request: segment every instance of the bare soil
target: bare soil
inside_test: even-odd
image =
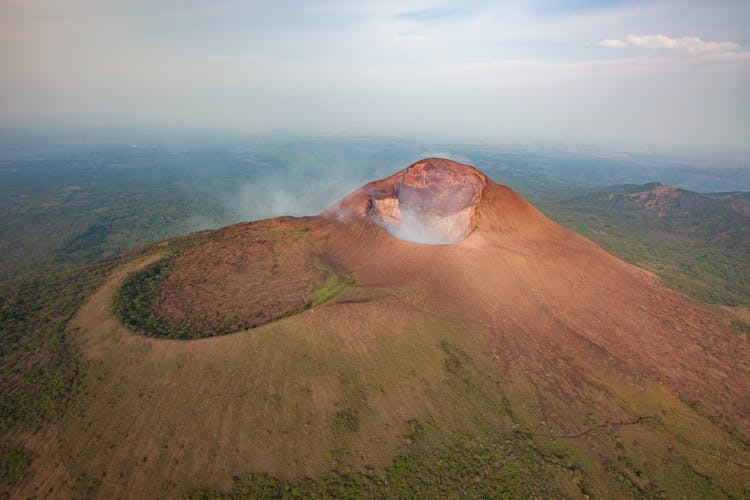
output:
[[[233,331],[260,326],[283,316],[303,310],[315,302],[314,292],[334,271],[321,255],[319,245],[308,233],[321,223],[313,219],[278,219],[241,224],[219,230],[205,244],[186,250],[175,259],[173,271],[160,288],[156,311],[166,327],[175,331]]]

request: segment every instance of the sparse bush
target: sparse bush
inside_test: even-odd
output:
[[[161,259],[137,271],[130,273],[123,281],[116,293],[113,302],[113,310],[123,324],[134,331],[142,333],[148,336],[174,338],[188,338],[185,332],[178,332],[172,331],[166,327],[155,312],[155,307],[157,303],[159,285],[172,273],[174,262],[174,256],[170,256]]]
[[[731,324],[733,328],[745,334],[750,335],[750,323],[738,318],[733,319]]]
[[[66,330],[68,323],[85,298],[101,284],[109,273],[120,261],[115,259],[83,267],[75,267],[58,273],[20,281],[0,288],[0,364],[3,368],[0,372],[0,431],[5,431],[17,424],[27,425],[54,418],[61,413],[69,394],[78,381],[80,368],[75,348],[68,342]]]

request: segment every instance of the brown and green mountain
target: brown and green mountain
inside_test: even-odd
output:
[[[613,208],[625,214],[635,214],[657,221],[656,226],[671,231],[678,231],[684,234],[719,242],[738,247],[750,245],[750,193],[744,192],[711,193],[704,194],[658,183],[650,183],[643,185],[627,185],[611,187],[574,198],[571,203],[596,205],[602,208]]]
[[[80,381],[57,418],[35,425],[14,424],[3,436],[4,475],[10,497],[298,496],[393,497],[748,497],[750,490],[750,339],[729,311],[697,302],[662,286],[654,274],[614,257],[589,240],[554,223],[508,187],[498,185],[471,166],[429,158],[387,178],[362,187],[318,216],[250,222],[170,240],[120,259],[98,289],[87,297],[65,328],[65,338],[79,361]],[[653,210],[634,193],[623,193],[623,202]]]

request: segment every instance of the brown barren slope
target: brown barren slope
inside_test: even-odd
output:
[[[14,495],[137,497],[179,493],[206,486],[226,491],[233,478],[261,472],[288,479],[383,471],[413,445],[438,453],[455,444],[501,439],[516,455],[537,457],[532,462],[489,460],[471,481],[478,483],[501,467],[538,467],[553,493],[518,473],[527,494],[626,496],[647,494],[743,496],[750,492],[750,378],[748,337],[730,328],[730,314],[662,288],[649,273],[615,258],[587,240],[553,223],[509,188],[495,184],[473,168],[433,158],[357,191],[318,217],[238,225],[210,234],[178,256],[174,274],[163,284],[160,316],[168,323],[210,317],[209,325],[284,311],[306,303],[329,269],[353,274],[358,281],[331,301],[240,333],[189,342],[148,338],[125,329],[111,314],[111,297],[127,271],[146,265],[138,261],[118,271],[83,306],[70,326],[87,366],[84,388],[66,416],[50,431],[46,448],[35,446],[38,458]],[[404,205],[431,231],[461,240],[456,244],[425,245],[394,238],[387,231],[400,224]],[[410,420],[422,423],[421,443],[403,439]],[[443,180],[456,196],[439,197]]]
[[[168,328],[192,333],[237,331],[243,328],[256,327],[288,314],[302,310],[313,304],[315,288],[336,272],[320,252],[319,245],[306,234],[319,224],[312,220],[279,218],[255,223],[240,224],[219,230],[206,244],[188,249],[175,258],[173,271],[160,287],[156,312]]]
[[[749,340],[727,327],[731,319],[716,308],[697,303],[659,286],[650,273],[613,257],[588,240],[555,224],[510,189],[488,180],[477,208],[479,214],[476,229],[458,245],[434,246],[415,245],[382,235],[369,224],[350,224],[333,232],[335,240],[328,251],[365,282],[382,280],[411,283],[421,281],[431,294],[459,308],[466,317],[488,324],[494,332],[489,341],[506,354],[506,364],[516,359],[530,360],[547,352],[559,357],[559,350],[575,344],[595,346],[603,362],[612,356],[627,363],[635,373],[651,374],[688,398],[703,401],[718,418],[731,418],[744,439],[750,438],[750,380],[748,366]],[[349,196],[336,208],[355,220],[366,218]],[[511,323],[520,326],[523,332],[508,332]]]

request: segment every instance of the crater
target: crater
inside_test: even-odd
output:
[[[476,226],[478,207],[487,178],[473,167],[444,159],[432,158],[418,162],[388,178],[364,187],[368,199],[364,215],[385,229],[392,235],[400,239],[418,243],[440,245],[458,243],[471,233]]]
[[[282,218],[235,225],[212,232],[208,238],[194,245],[188,244],[177,252],[126,277],[115,296],[114,308],[122,323],[134,331],[152,337],[179,339],[193,339],[221,335],[261,326],[304,311],[335,298],[341,291],[355,283],[354,276],[323,254],[311,233],[317,226],[315,220]]]

